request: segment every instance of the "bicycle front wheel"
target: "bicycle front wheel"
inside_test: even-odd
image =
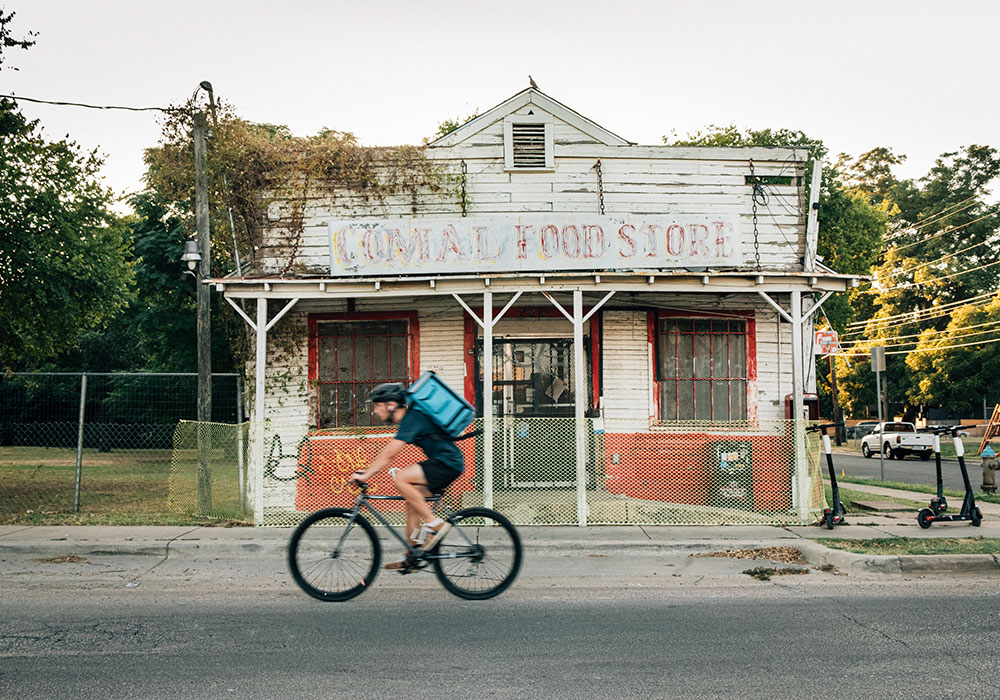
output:
[[[430,554],[436,574],[444,587],[450,592],[462,598],[473,600],[484,600],[498,595],[508,588],[517,576],[522,560],[522,545],[516,529],[508,519],[495,511],[484,508],[468,508],[455,513],[448,519],[454,524],[452,528]]]
[[[288,559],[293,579],[308,595],[323,601],[344,601],[359,595],[371,585],[377,574],[381,555],[379,539],[369,521],[360,515],[350,522],[351,510],[330,508],[315,512],[305,519],[294,532],[289,542]]]

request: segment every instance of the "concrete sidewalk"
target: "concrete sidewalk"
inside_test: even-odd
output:
[[[858,515],[848,516],[849,524],[831,530],[816,526],[659,526],[519,527],[526,550],[534,555],[594,557],[636,556],[653,557],[685,551],[699,552],[770,547],[797,548],[812,565],[831,565],[842,571],[904,574],[909,573],[1000,574],[1000,558],[996,555],[879,556],[855,554],[823,546],[825,538],[858,539],[903,537],[920,538],[977,537],[1000,538],[1000,517],[988,517],[979,529],[964,523],[943,523],[923,531],[911,515]],[[283,558],[292,528],[32,526],[1,526],[0,531],[0,559],[37,560],[72,555],[85,556],[125,554],[183,558],[205,557],[220,558]]]
[[[981,527],[973,527],[967,522],[939,523],[926,530],[918,526],[914,509],[877,513],[856,513],[848,516],[847,524],[831,530],[816,525],[800,526],[733,525],[729,526],[525,526],[518,528],[527,551],[545,554],[592,556],[654,555],[683,550],[704,551],[782,546],[799,549],[811,564],[829,564],[843,570],[892,573],[918,572],[1000,573],[1000,554],[879,556],[854,554],[822,546],[823,539],[1000,537],[1000,504],[979,503],[984,519]],[[160,556],[207,556],[219,558],[256,557],[283,557],[293,528],[162,526],[15,526],[0,526],[0,558],[60,557],[65,555],[130,554],[154,554]],[[850,483],[849,489],[871,493],[876,500],[880,497],[903,498],[923,505],[931,497],[927,494]],[[961,503],[951,503],[950,512],[957,512]]]

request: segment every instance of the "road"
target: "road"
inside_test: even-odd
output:
[[[995,650],[1000,646],[1000,603],[994,579],[849,575],[818,571],[761,582],[739,572],[761,563],[730,559],[695,559],[682,548],[670,554],[549,555],[529,557],[524,572],[509,592],[489,602],[466,602],[449,596],[431,575],[380,575],[371,590],[348,603],[318,603],[296,590],[278,557],[157,561],[156,557],[96,555],[83,562],[51,563],[13,559],[0,562],[4,614],[0,618],[0,698],[247,698],[554,698],[754,698],[956,696],[975,698],[1000,696]]]
[[[884,459],[885,480],[911,484],[936,485],[936,470],[933,456],[926,462],[915,456],[909,456],[902,460]],[[880,478],[880,468],[878,456],[867,459],[861,456],[859,452],[846,453],[835,451],[833,455],[836,472],[839,477],[842,469],[848,476]],[[945,459],[942,464],[942,478],[945,489],[965,491],[957,459]],[[982,480],[982,472],[979,457],[969,458],[967,465],[970,481],[975,491],[979,493]],[[826,474],[825,456],[822,464],[824,474]]]

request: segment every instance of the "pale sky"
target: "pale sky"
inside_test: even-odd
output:
[[[901,1],[744,0],[573,2],[506,0],[499,2],[377,1],[137,0],[0,0],[17,13],[12,26],[15,37],[37,30],[37,45],[27,51],[10,51],[0,78],[0,93],[53,100],[134,106],[163,106],[184,101],[204,79],[246,119],[289,125],[296,135],[312,134],[323,127],[353,132],[364,145],[419,144],[441,121],[488,109],[528,86],[530,73],[542,91],[622,137],[643,144],[657,144],[673,130],[682,135],[711,124],[799,129],[825,142],[833,155],[842,151],[856,155],[881,144],[909,157],[897,175],[919,178],[941,153],[974,143],[1000,147],[1000,92],[998,88],[1000,4],[997,0]],[[102,111],[21,103],[27,116],[40,118],[51,139],[68,134],[82,145],[106,153],[105,182],[119,193],[140,187],[143,149],[156,143],[160,131],[155,114]]]

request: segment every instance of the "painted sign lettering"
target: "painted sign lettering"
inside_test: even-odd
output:
[[[360,276],[441,273],[483,273],[557,271],[597,271],[705,267],[739,267],[745,262],[737,215],[729,214],[717,216],[669,215],[616,217],[559,214],[516,216],[474,217],[451,219],[400,219],[337,221],[328,223],[331,276]]]

